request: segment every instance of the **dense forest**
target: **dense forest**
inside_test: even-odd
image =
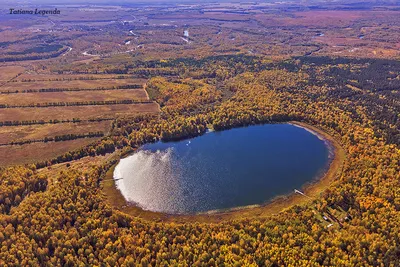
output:
[[[160,115],[142,115],[114,120],[110,134],[87,146],[49,160],[29,165],[12,167],[0,170],[0,265],[19,266],[37,265],[62,266],[88,265],[115,266],[383,266],[400,266],[400,260],[400,75],[400,62],[391,60],[380,60],[316,57],[303,57],[277,62],[257,57],[231,55],[197,59],[178,59],[132,63],[119,72],[112,68],[105,73],[138,73],[149,78],[146,89],[150,97],[161,105]],[[146,143],[158,140],[172,140],[201,135],[209,128],[217,130],[262,123],[274,123],[300,121],[320,128],[335,138],[347,153],[340,176],[316,199],[305,205],[295,205],[275,215],[266,217],[247,217],[215,223],[150,221],[125,214],[111,207],[102,192],[105,174],[121,155]],[[332,228],[317,215],[321,213],[333,214],[335,209],[346,213],[344,220],[332,221]],[[83,167],[75,160],[87,158],[94,159]]]

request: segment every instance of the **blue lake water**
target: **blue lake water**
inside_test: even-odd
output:
[[[280,195],[290,193],[317,178],[328,166],[331,155],[328,144],[310,131],[290,124],[266,124],[215,132],[211,132],[195,138],[174,142],[146,144],[133,154],[121,160],[114,170],[114,179],[123,178],[116,181],[116,185],[127,201],[135,204],[146,210],[177,214],[188,214],[264,203]]]

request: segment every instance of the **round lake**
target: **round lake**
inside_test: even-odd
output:
[[[330,159],[330,150],[327,143],[309,130],[290,124],[266,124],[215,132],[210,132],[199,137],[175,142],[159,142],[145,145],[133,154],[121,160],[115,169],[114,174],[117,187],[128,202],[133,203],[146,210],[177,214],[188,214],[264,203],[277,196],[293,192],[294,189],[300,189],[303,185],[316,179],[328,168]]]

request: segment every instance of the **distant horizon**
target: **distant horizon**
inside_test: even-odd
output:
[[[114,5],[139,4],[145,4],[149,3],[153,4],[180,3],[197,3],[197,4],[217,2],[255,3],[276,2],[291,2],[295,4],[304,3],[332,2],[344,2],[339,0],[304,0],[300,1],[292,0],[235,0],[204,0],[200,2],[195,0],[137,0],[119,0],[111,2],[107,0],[35,0],[25,1],[21,0],[17,1],[9,0],[4,0],[0,5],[24,5],[22,6],[31,5],[57,5],[61,4],[65,5],[68,4],[73,5],[80,4],[84,5],[89,4]],[[364,2],[368,3],[373,2],[380,2],[378,3],[387,2],[398,2],[397,0],[391,1],[393,0],[373,1],[375,0],[367,1],[350,1],[348,2],[357,3]]]
[[[173,4],[190,3],[194,4],[213,3],[223,2],[224,3],[255,3],[278,2],[286,2],[294,4],[308,4],[327,3],[331,4],[335,3],[339,3],[347,5],[361,4],[363,3],[367,4],[386,5],[384,4],[393,5],[400,5],[400,0],[372,0],[368,1],[358,0],[349,1],[335,0],[303,0],[299,1],[291,0],[253,0],[255,1],[247,0],[205,0],[199,3],[198,1],[194,0],[122,0],[117,0],[111,2],[107,0],[32,0],[28,1],[20,0],[16,1],[10,0],[4,0],[0,3],[0,7],[3,8],[14,7],[14,8],[38,5],[49,5],[53,6],[62,5],[99,5],[114,6],[137,5],[141,5],[150,4],[154,5],[161,4],[163,5],[168,4]]]
[[[111,2],[107,0],[40,0],[22,1],[18,1],[6,0],[2,1],[1,5],[21,5],[25,6],[38,4],[39,5],[55,5],[64,4],[62,5],[68,4],[73,5],[80,4],[84,5],[89,4],[114,5],[138,4],[144,4],[148,3],[155,4],[159,3],[161,4],[172,3],[170,4],[179,3],[198,3],[200,4],[206,2],[254,2],[271,2],[273,1],[252,1],[230,0],[205,0],[200,3],[194,0],[141,0],[137,1],[127,0],[119,0]],[[292,1],[290,0],[282,0],[285,1]]]

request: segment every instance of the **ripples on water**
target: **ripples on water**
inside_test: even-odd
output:
[[[178,162],[174,162],[172,159],[173,147],[164,151],[151,152],[141,150],[129,157],[121,160],[115,170],[114,174],[115,178],[121,178],[125,177],[125,179],[117,181],[117,186],[128,201],[133,202],[146,209],[155,211],[174,212],[178,212],[184,209],[182,200],[183,194],[180,188],[179,179],[181,172],[181,167]]]

